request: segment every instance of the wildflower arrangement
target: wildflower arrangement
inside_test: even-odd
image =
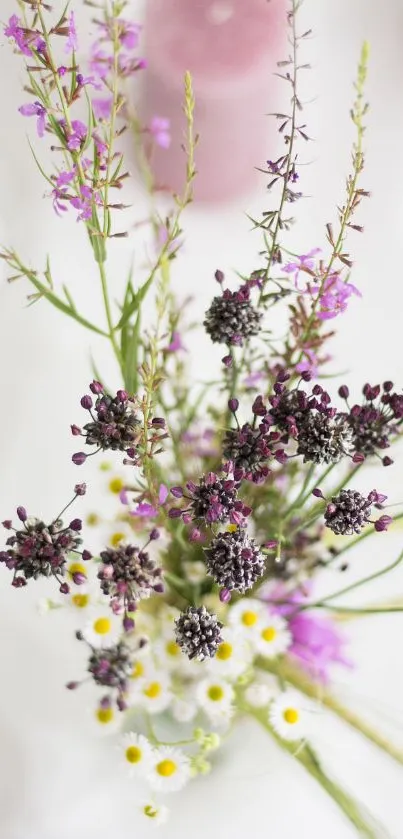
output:
[[[335,402],[322,384],[330,359],[328,347],[336,320],[361,294],[351,281],[352,261],[346,249],[347,233],[362,229],[356,217],[362,199],[369,195],[361,185],[368,48],[363,45],[351,114],[356,134],[346,192],[335,224],[326,224],[324,246],[296,256],[288,245],[291,205],[299,200],[299,147],[308,141],[298,89],[302,50],[309,32],[298,32],[298,0],[291,0],[287,14],[290,53],[278,69],[291,95],[290,112],[275,115],[284,144],[283,154],[262,167],[273,204],[251,223],[262,239],[255,265],[247,275],[229,282],[218,268],[209,308],[200,318],[207,340],[217,344],[219,374],[206,386],[188,381],[184,351],[186,319],[171,287],[172,268],[181,251],[181,215],[191,200],[195,169],[194,99],[190,74],[186,74],[184,97],[184,190],[164,216],[159,213],[150,162],[154,145],[169,146],[169,122],[159,114],[145,127],[128,95],[130,79],[148,69],[139,52],[140,27],[124,17],[125,1],[91,2],[97,36],[89,55],[80,62],[74,8],[64,9],[59,18],[45,0],[16,0],[16,11],[3,30],[25,65],[26,80],[21,115],[34,121],[39,138],[51,147],[34,154],[57,215],[75,214],[92,250],[105,309],[105,326],[78,309],[68,288],[54,284],[49,258],[43,271],[28,267],[15,249],[4,248],[1,255],[11,270],[11,279],[24,278],[33,286],[33,299],[47,301],[73,322],[108,341],[116,362],[116,380],[111,387],[98,371],[82,398],[70,430],[78,449],[71,454],[82,479],[88,457],[109,458],[114,470],[108,484],[117,501],[113,533],[101,544],[105,516],[100,511],[87,517],[87,533],[80,518],[69,520],[68,509],[87,493],[86,482],[76,483],[73,498],[50,523],[18,506],[16,521],[4,520],[5,541],[0,560],[16,589],[42,577],[50,578],[46,608],[73,608],[77,619],[76,639],[86,648],[87,668],[66,686],[73,691],[89,679],[99,688],[99,700],[93,709],[94,725],[118,739],[122,763],[133,778],[141,776],[155,794],[143,807],[144,817],[157,822],[167,813],[162,794],[181,790],[193,777],[210,771],[215,752],[241,716],[250,715],[320,783],[362,835],[376,837],[376,829],[361,807],[325,771],[309,739],[319,710],[328,708],[402,764],[403,753],[336,700],[331,691],[332,666],[348,666],[347,641],[337,622],[337,614],[400,610],[383,604],[355,610],[343,605],[344,595],[392,569],[403,559],[403,552],[389,565],[320,599],[315,594],[315,578],[331,567],[345,569],[356,544],[369,537],[381,540],[392,523],[382,486],[356,490],[353,480],[369,460],[391,466],[390,448],[401,435],[403,395],[391,381],[363,386],[362,394],[350,396],[347,384],[341,384]],[[156,257],[144,276],[129,275],[122,299],[115,304],[107,271],[108,241],[125,235],[117,220],[125,205],[115,199],[129,175],[119,141],[126,128],[133,128],[139,160],[152,198],[149,223],[155,237]],[[155,320],[143,329],[142,309],[145,298],[153,295]],[[282,307],[289,319],[285,337],[275,335],[277,307]]]

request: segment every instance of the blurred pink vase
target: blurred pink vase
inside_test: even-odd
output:
[[[170,120],[171,142],[169,148],[154,147],[152,164],[158,184],[179,191],[183,188],[185,173],[185,156],[182,148],[185,126],[183,111],[183,77],[186,70],[191,72],[196,96],[195,129],[200,138],[196,154],[197,177],[194,190],[196,199],[207,201],[226,201],[252,189],[257,179],[256,167],[263,166],[270,155],[267,140],[268,119],[265,115],[271,110],[272,75],[284,47],[286,25],[285,0],[148,0],[145,27],[147,68],[141,115],[144,123],[150,125],[154,116]]]

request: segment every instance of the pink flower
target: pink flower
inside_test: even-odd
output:
[[[181,351],[186,351],[186,348],[183,343],[181,336],[179,332],[174,330],[172,334],[171,341],[169,345],[165,348],[164,353],[171,353]]]
[[[321,252],[321,248],[314,248],[309,252],[296,257],[298,261],[286,263],[281,270],[285,273],[294,274],[294,283],[296,288],[299,288],[298,285],[299,274],[301,270],[306,269],[309,271],[315,271],[315,261],[314,257]]]
[[[101,98],[96,98],[92,99],[92,105],[95,116],[97,120],[109,120],[113,103],[113,95],[108,95]]]
[[[360,292],[353,284],[343,281],[337,273],[333,273],[327,277],[320,295],[320,308],[317,315],[320,320],[324,320],[331,319],[344,312],[347,307],[349,298],[353,295],[362,296]]]
[[[23,54],[31,57],[32,55],[24,28],[22,27],[21,22],[17,15],[12,15],[9,20],[7,25],[4,29],[4,33],[8,38],[12,38],[20,51]]]
[[[147,519],[155,518],[158,514],[158,511],[160,507],[164,506],[169,493],[168,488],[163,484],[161,484],[159,489],[158,498],[158,503],[156,507],[149,503],[143,502],[139,503],[134,509],[129,511],[129,515],[136,517]],[[126,490],[123,490],[120,494],[120,499],[124,505],[130,504]]]
[[[280,614],[288,620],[288,628],[292,635],[293,641],[286,654],[296,659],[298,664],[314,679],[326,685],[330,679],[329,671],[332,665],[337,663],[347,667],[353,667],[352,663],[344,656],[344,650],[347,640],[339,630],[335,622],[328,616],[319,616],[312,611],[296,611],[295,606],[302,603],[306,602],[308,592],[297,589],[289,593],[281,582],[270,595],[270,600],[287,600],[286,604],[270,605],[270,609],[276,613]]]
[[[169,120],[165,118],[154,116],[151,120],[149,130],[155,141],[161,148],[168,149],[171,142],[171,138],[169,130],[170,126]]]

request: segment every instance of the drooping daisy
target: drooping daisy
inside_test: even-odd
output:
[[[235,678],[242,674],[247,668],[250,663],[252,656],[251,648],[243,636],[239,631],[226,629],[223,633],[223,641],[218,647],[216,655],[206,663],[207,669],[213,674],[224,677]]]
[[[256,652],[267,658],[273,658],[285,652],[292,643],[292,636],[287,627],[287,622],[279,615],[269,614],[259,626],[253,641]]]
[[[156,826],[160,825],[166,822],[169,815],[169,811],[167,807],[163,805],[159,805],[152,801],[148,801],[140,806],[140,813],[151,823]]]
[[[143,707],[149,714],[159,713],[166,709],[170,704],[172,700],[172,695],[169,681],[166,675],[155,672],[149,672],[146,679],[141,679],[141,683],[134,689],[131,695],[132,704]]]
[[[122,737],[120,746],[124,764],[129,771],[129,775],[133,776],[137,774],[143,775],[150,770],[152,764],[153,752],[153,748],[150,742],[145,736],[133,732],[129,732]]]
[[[100,606],[93,610],[83,631],[84,638],[90,645],[96,648],[112,646],[116,644],[122,632],[122,624],[121,619],[114,615],[107,604]]]
[[[300,696],[292,691],[286,691],[277,698],[272,701],[269,711],[269,721],[276,733],[283,739],[289,741],[294,741],[303,739],[306,733],[306,719],[301,704]]]
[[[245,638],[253,638],[256,634],[259,628],[267,617],[267,607],[261,601],[250,598],[243,598],[230,607],[228,613],[228,622],[233,628],[241,632]]]
[[[183,568],[187,581],[193,585],[197,585],[205,579],[206,575],[206,568],[205,563],[199,560],[193,561],[187,561],[183,563]]]
[[[199,706],[209,717],[213,721],[224,721],[230,719],[233,711],[234,690],[225,680],[212,676],[199,683],[196,689],[196,700]]]
[[[170,792],[177,791],[185,786],[189,779],[191,774],[190,760],[182,751],[173,747],[167,746],[154,750],[152,761],[152,765],[146,777],[151,786],[164,792]]]

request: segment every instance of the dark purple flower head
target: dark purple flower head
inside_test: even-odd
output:
[[[270,471],[267,465],[268,460],[272,459],[274,455],[272,435],[269,426],[262,421],[257,428],[246,422],[241,428],[229,429],[225,434],[223,440],[223,454],[225,458],[232,461],[234,465],[234,473],[237,480],[245,479],[260,483],[266,479]]]
[[[177,643],[190,660],[195,658],[201,661],[214,657],[220,644],[222,643],[223,639],[221,635],[222,623],[218,620],[217,616],[207,611],[205,606],[196,607],[190,606],[175,620],[175,635]]]
[[[204,551],[207,570],[219,586],[228,591],[236,591],[242,594],[249,590],[262,575],[265,567],[265,558],[253,539],[248,536],[244,530],[237,530],[233,532],[223,532],[218,534]]]
[[[89,386],[96,397],[94,404],[92,399],[88,394],[81,398],[81,405],[91,414],[91,420],[83,426],[81,434],[85,439],[86,444],[90,446],[96,446],[96,451],[116,450],[129,452],[136,449],[139,433],[139,421],[133,410],[133,402],[125,391],[119,390],[115,397],[106,393],[98,382],[94,382]],[[84,461],[85,457],[84,453],[80,452],[73,456],[73,462],[79,465]]]
[[[125,708],[125,699],[130,684],[129,680],[133,671],[134,661],[133,651],[126,645],[124,641],[120,641],[117,645],[106,648],[95,649],[89,645],[91,650],[87,670],[96,685],[108,689],[108,693],[101,701],[102,707],[110,707],[114,698],[119,711]],[[79,686],[80,682],[68,682],[67,688],[75,689]],[[84,640],[82,633],[77,633],[78,640]]]
[[[77,552],[82,540],[78,534],[82,525],[81,520],[77,519],[72,521],[69,526],[64,526],[62,520],[58,519],[47,525],[39,519],[27,517],[25,508],[19,507],[17,511],[18,517],[24,526],[20,530],[15,529],[12,535],[6,541],[6,550],[0,552],[0,560],[14,573],[12,585],[16,587],[24,586],[29,579],[37,579],[41,577],[54,577],[59,584],[61,593],[68,593],[68,586],[60,580],[65,575],[66,563],[71,552]],[[5,522],[8,530],[12,529],[11,522]]]
[[[163,590],[162,577],[162,570],[154,561],[145,550],[133,545],[120,544],[117,548],[107,548],[99,554],[102,564],[98,573],[101,589],[105,595],[110,596],[115,606],[130,612],[129,604],[135,603],[139,600],[149,597],[154,591],[158,593]],[[159,537],[158,531],[151,531],[150,539]]]
[[[227,289],[223,290],[222,294],[215,297],[205,315],[204,326],[208,334],[213,342],[233,346],[242,346],[244,341],[259,333],[262,316],[262,312],[253,306],[250,299],[250,284],[246,283],[233,293]]]
[[[353,443],[356,453],[365,457],[375,455],[380,456],[380,452],[390,446],[390,440],[398,435],[403,418],[403,395],[393,391],[393,383],[388,381],[382,385],[373,386],[367,383],[363,389],[364,401],[361,405],[355,404],[346,416],[353,433]],[[391,463],[390,458],[383,457],[384,466]]]
[[[224,468],[228,471],[221,476],[211,472],[201,477],[199,484],[188,482],[183,496],[188,502],[186,509],[172,508],[168,515],[173,518],[181,517],[185,523],[189,523],[193,520],[197,520],[209,526],[217,522],[229,522],[241,526],[245,525],[245,517],[251,513],[250,508],[246,507],[238,497],[239,481],[236,481],[230,471],[232,464],[227,464]]]
[[[386,497],[373,490],[366,496],[355,490],[351,490],[347,489],[340,492],[338,496],[333,496],[327,505],[324,516],[326,526],[332,530],[336,535],[352,535],[361,531],[371,520],[372,505],[382,503]],[[375,529],[381,532],[387,529],[392,520],[390,516],[383,516],[375,522]]]

